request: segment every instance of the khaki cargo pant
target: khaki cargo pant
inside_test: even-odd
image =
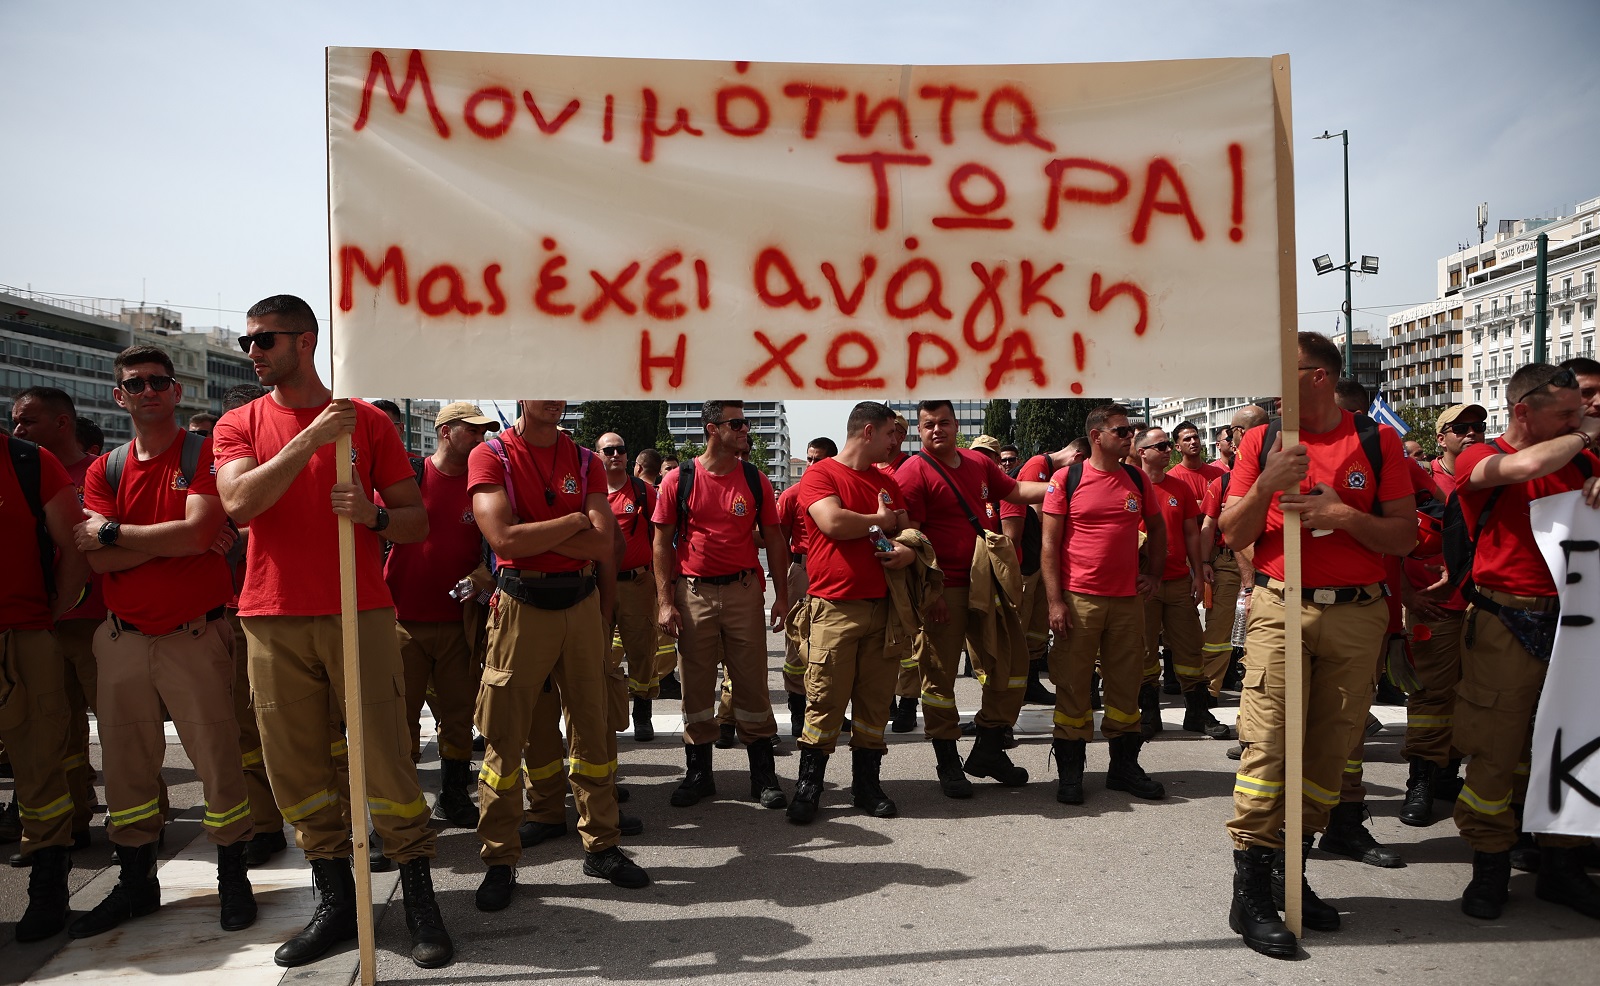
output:
[[[898,675],[898,660],[885,650],[889,604],[888,599],[832,601],[809,597],[804,603],[808,607],[810,624],[807,642],[801,650],[805,666],[806,707],[805,724],[798,741],[800,747],[833,754],[848,704],[854,706],[850,747],[875,750],[886,750],[884,735],[894,684]]]
[[[587,852],[599,851],[616,845],[620,836],[615,791],[616,735],[608,720],[605,666],[607,650],[597,591],[566,610],[543,610],[498,592],[489,619],[486,661],[476,707],[476,724],[487,743],[479,778],[481,860],[487,865],[517,865],[522,850],[517,830],[522,818],[524,755],[558,777],[562,759],[560,737],[552,725],[564,704],[567,717],[568,773],[579,817],[578,830]],[[535,730],[541,715],[551,728]],[[547,678],[558,692],[545,693]]]
[[[1207,611],[1201,644],[1202,676],[1208,682],[1212,697],[1218,696],[1231,661],[1232,653],[1232,633],[1238,599],[1242,586],[1237,559],[1231,550],[1219,549],[1213,560],[1212,608]]]
[[[1144,601],[1138,596],[1113,597],[1066,592],[1071,624],[1064,640],[1057,640],[1049,655],[1050,677],[1056,687],[1053,738],[1086,741],[1093,738],[1093,714],[1090,701],[1092,677],[1098,662],[1103,692],[1102,735],[1108,738],[1139,731],[1140,713],[1137,699],[1146,661]]]
[[[55,636],[47,630],[0,630],[0,671],[10,691],[0,695],[0,736],[13,768],[15,798],[22,829],[22,850],[25,855],[41,848],[71,845],[74,802],[68,786],[66,763],[69,757],[69,726],[61,653]]]
[[[786,693],[793,695],[805,695],[807,690],[805,681],[806,671],[806,662],[799,645],[785,633],[785,661],[781,671]],[[804,563],[804,556],[792,556],[788,574],[788,590],[792,605],[806,605],[810,602],[806,599],[809,586],[809,578]]]
[[[1019,617],[1026,636],[1029,662],[1046,658],[1049,649],[1050,635],[1048,620],[1048,603],[1044,596],[1044,584],[1041,571],[1023,577],[1023,594]]]
[[[88,759],[89,741],[88,715],[97,709],[97,672],[94,651],[94,635],[103,621],[73,618],[57,621],[55,632],[65,664],[64,685],[69,717],[69,755],[67,759],[68,784],[74,799],[73,832],[90,830],[96,800],[93,788],[95,772]]]
[[[1182,691],[1187,692],[1205,681],[1203,661],[1203,632],[1198,613],[1198,603],[1190,594],[1192,582],[1188,575],[1180,578],[1163,581],[1145,603],[1145,658],[1143,684],[1157,684],[1161,678],[1160,643],[1164,642],[1173,656],[1174,666]]]
[[[472,758],[472,725],[479,680],[479,666],[469,646],[465,626],[461,620],[439,622],[401,621],[396,626],[405,679],[405,709],[410,737],[410,749],[413,762],[420,760],[420,715],[425,700],[439,723],[439,754],[444,759],[469,762]]]
[[[1517,822],[1511,806],[1526,789],[1533,718],[1548,666],[1530,655],[1495,615],[1470,606],[1464,617],[1461,638],[1461,672],[1454,715],[1454,743],[1468,759],[1463,786],[1454,807],[1454,819],[1462,836],[1476,852],[1502,852],[1515,844]],[[1480,590],[1485,596],[1504,606],[1547,612],[1558,608],[1556,597],[1522,597],[1491,590]],[[1541,834],[1536,837],[1540,846],[1571,847],[1588,843],[1588,838]]]
[[[1301,603],[1304,723],[1303,790],[1303,831],[1308,834],[1325,830],[1331,808],[1337,803],[1348,754],[1360,740],[1373,693],[1373,655],[1382,647],[1388,622],[1388,608],[1377,583],[1366,587],[1372,599],[1327,605]],[[1234,786],[1234,818],[1226,824],[1236,849],[1259,845],[1277,848],[1283,845],[1286,687],[1283,589],[1277,585],[1257,588],[1252,596],[1238,730],[1243,751]]]
[[[330,701],[346,707],[341,617],[327,616],[255,616],[241,618],[249,649],[250,679],[270,784],[282,814],[295,827],[297,843],[309,859],[341,859],[351,856],[351,830],[339,770],[343,738],[329,742]],[[428,826],[428,806],[420,790],[405,719],[405,680],[392,608],[365,610],[358,614],[368,810],[387,857],[401,863],[435,855],[434,833]]]
[[[267,775],[259,725],[249,683],[249,664],[246,640],[236,609],[228,609],[227,618],[233,637],[235,675],[233,685],[234,711],[240,734],[240,757],[255,833],[262,834],[282,831],[283,817],[276,804]],[[342,769],[344,800],[348,801],[348,759]],[[336,738],[343,743],[343,734],[336,734]]]
[[[967,649],[980,681],[981,705],[974,718],[977,725],[987,728],[1014,725],[1022,705],[1027,675],[1027,664],[1013,668],[1013,654],[985,654],[976,638],[969,635],[969,587],[946,587],[941,590],[949,615],[946,623],[927,622],[923,628],[928,644],[921,651],[922,697],[926,737],[931,740],[957,740],[962,736],[955,696],[955,683],[959,673],[963,647]],[[1021,661],[1026,662],[1026,651],[1021,651]]]
[[[202,783],[204,794],[203,830],[212,844],[230,845],[250,838],[254,832],[251,809],[238,750],[240,734],[232,691],[236,675],[232,628],[225,619],[206,620],[203,616],[163,635],[154,637],[119,628],[109,617],[93,638],[98,668],[98,725],[106,777],[108,836],[112,844],[137,847],[157,842],[164,823],[160,777],[166,749],[163,708],[171,718],[182,745]]]
[[[620,707],[622,714],[620,729],[626,729],[628,724],[627,698],[653,700],[659,697],[661,680],[674,668],[676,651],[673,642],[660,634],[656,617],[656,597],[653,571],[649,569],[632,579],[616,582],[616,602],[610,639],[611,663],[619,668],[625,658],[627,671]]]
[[[1412,648],[1415,672],[1421,688],[1407,697],[1407,727],[1402,753],[1407,758],[1421,758],[1441,767],[1447,766],[1451,757],[1457,685],[1462,675],[1462,633],[1466,613],[1447,611],[1447,617],[1428,623],[1432,635],[1427,641],[1413,641]],[[1408,630],[1415,625],[1408,615]]]
[[[676,602],[682,626],[678,644],[681,663],[685,744],[696,745],[711,742],[718,738],[717,711],[718,685],[716,675],[718,665],[724,666],[731,681],[733,717],[742,743],[775,736],[777,729],[768,689],[764,582],[757,573],[750,573],[728,585],[713,585],[681,577],[675,583]]]

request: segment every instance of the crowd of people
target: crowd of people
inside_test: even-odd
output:
[[[116,357],[111,393],[133,422],[134,440],[102,455],[87,447],[69,396],[44,387],[14,397],[14,437],[0,437],[0,524],[10,561],[0,579],[4,664],[0,732],[16,783],[8,822],[32,874],[18,941],[96,936],[161,907],[156,848],[172,811],[160,773],[169,718],[204,787],[203,832],[216,847],[220,926],[239,931],[257,917],[248,871],[285,849],[284,821],[309,860],[318,902],[309,924],[275,952],[280,966],[302,966],[356,936],[352,857],[368,838],[374,867],[398,866],[414,962],[436,968],[455,955],[430,882],[437,827],[476,828],[485,870],[474,901],[485,912],[512,904],[521,850],[565,833],[570,789],[587,875],[635,890],[651,880],[620,844],[643,830],[617,780],[619,732],[652,742],[655,702],[681,701],[684,772],[669,801],[682,808],[715,796],[714,750],[745,747],[751,800],[801,826],[817,819],[830,758],[848,735],[851,805],[879,819],[899,812],[880,778],[887,733],[924,729],[943,796],[973,799],[975,779],[1022,787],[1030,774],[1008,754],[1023,705],[1051,705],[1056,801],[1083,805],[1097,710],[1108,755],[1102,786],[1144,800],[1166,797],[1140,753],[1162,730],[1162,690],[1182,695],[1184,731],[1235,740],[1233,929],[1257,952],[1293,956],[1298,942],[1282,920],[1285,837],[1380,866],[1400,863],[1364,826],[1363,747],[1380,678],[1407,684],[1409,777],[1401,821],[1428,826],[1445,800],[1474,855],[1462,910],[1492,920],[1507,903],[1510,868],[1538,869],[1537,894],[1600,919],[1588,840],[1521,832],[1531,721],[1549,655],[1507,614],[1554,614],[1558,593],[1532,541],[1529,501],[1571,489],[1599,506],[1600,364],[1527,365],[1508,384],[1508,431],[1486,441],[1484,407],[1458,404],[1437,417],[1438,457],[1425,467],[1375,421],[1326,337],[1299,334],[1299,443],[1251,404],[1219,435],[1213,462],[1197,426],[1136,427],[1121,404],[1095,407],[1080,438],[1031,457],[986,436],[963,448],[950,401],[922,400],[914,411],[920,451],[901,450],[913,422],[883,403],[863,401],[848,414],[845,442],[811,441],[803,478],[780,495],[749,460],[750,427],[738,400],[704,402],[704,452],[681,463],[607,433],[586,449],[561,428],[565,401],[525,399],[509,428],[464,401],[438,411],[434,454],[414,457],[381,406],[333,397],[312,364],[319,324],[303,300],[280,294],[251,308],[242,342],[261,382],[230,391],[225,415],[176,423],[182,388],[163,350],[136,346]],[[366,810],[349,804],[337,524],[352,521],[368,792]],[[74,918],[67,909],[71,851],[88,846],[96,776],[88,758],[90,712],[99,730],[107,819],[119,880],[98,907]],[[1302,833],[1284,833],[1285,606],[1301,606],[1306,685]],[[791,787],[774,766],[781,733],[769,689],[768,632],[785,633],[782,682],[799,769]],[[1437,528],[1452,507],[1474,534],[1471,571],[1448,571]],[[418,779],[423,705],[436,720],[441,786],[430,809]],[[1284,511],[1300,515],[1303,589],[1285,599]],[[1304,886],[1305,927],[1336,931],[1341,916]],[[955,696],[964,658],[979,682],[979,707],[963,724]],[[1240,692],[1237,733],[1212,713],[1225,686]],[[334,448],[348,437],[353,482],[338,483]],[[1241,596],[1249,612],[1242,648],[1234,625]]]

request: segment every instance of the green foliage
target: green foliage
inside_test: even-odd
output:
[[[660,422],[665,416],[665,401],[607,401],[591,400],[584,402],[580,419],[575,429],[574,439],[581,445],[593,448],[599,437],[608,432],[615,432],[622,437],[631,454],[644,448],[657,446],[660,433]]]
[[[1426,456],[1435,457],[1440,454],[1434,430],[1439,411],[1423,409],[1413,402],[1406,402],[1394,408],[1395,412],[1406,424],[1409,430],[1402,440],[1415,440],[1420,444]]]
[[[763,471],[767,470],[771,461],[771,451],[763,434],[753,433],[751,439],[750,462]]]
[[[1009,399],[1000,398],[991,400],[986,407],[983,428],[983,433],[996,438],[1001,445],[1012,444],[1014,440],[1014,433],[1011,403]]]
[[[1066,398],[1062,399],[1022,399],[1017,406],[1013,444],[1017,445],[1024,457],[1058,450],[1074,439],[1086,434],[1084,423],[1089,411],[1108,401],[1100,398]]]
[[[677,453],[680,463],[689,459],[697,457],[704,453],[707,447],[701,443],[687,442],[678,448]]]

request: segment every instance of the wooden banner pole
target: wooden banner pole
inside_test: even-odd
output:
[[[1302,789],[1304,730],[1304,678],[1302,657],[1301,554],[1301,524],[1297,512],[1284,511],[1284,661],[1285,673],[1284,762],[1285,924],[1298,937],[1302,935],[1303,810]],[[1299,443],[1298,326],[1291,96],[1289,55],[1276,55],[1272,60],[1277,120],[1275,140],[1278,211],[1281,357],[1282,445],[1287,448]]]
[[[373,986],[376,980],[375,941],[369,846],[365,752],[355,568],[355,539],[353,521],[348,516],[339,519],[339,558],[341,593],[342,652],[344,659],[345,720],[349,767],[350,813],[357,906],[358,941],[360,960],[360,979],[363,986]],[[344,434],[336,443],[337,479],[340,484],[352,482],[351,437]]]

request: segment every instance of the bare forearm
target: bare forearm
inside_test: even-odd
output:
[[[54,581],[55,597],[51,603],[52,617],[57,619],[77,605],[80,594],[89,577],[90,567],[84,553],[71,549],[62,551],[54,567]]]
[[[219,517],[214,520],[203,518],[189,518],[146,525],[124,525],[120,527],[116,545],[110,547],[125,549],[141,556],[140,560],[112,569],[100,569],[95,560],[91,560],[91,567],[98,571],[123,570],[151,557],[185,557],[198,555],[209,549],[223,520]],[[91,554],[102,554],[106,549],[102,549]]]
[[[664,606],[673,603],[673,583],[676,573],[676,552],[670,541],[670,535],[662,536],[662,532],[658,530],[653,552],[654,571],[658,606]]]
[[[491,539],[491,546],[497,555],[503,558],[525,557],[552,551],[579,531],[570,518],[577,515],[568,515],[554,520],[527,522],[506,527],[497,539]]]
[[[245,524],[271,507],[283,496],[320,447],[302,431],[292,439],[271,459],[225,481],[219,481],[219,491],[226,513],[238,524]]]
[[[382,537],[394,543],[404,544],[422,542],[428,535],[428,520],[425,506],[391,507],[387,508],[390,518],[388,526],[381,533]]]
[[[1144,555],[1145,571],[1146,576],[1159,583],[1164,570],[1167,553],[1167,532],[1163,525],[1154,525],[1148,534]]]
[[[611,536],[606,532],[591,528],[572,536],[551,549],[555,553],[574,559],[599,562],[610,560],[614,554]]]
[[[85,554],[90,570],[98,574],[104,574],[129,570],[152,559],[157,556],[148,553],[133,550],[119,544],[90,551]]]
[[[1409,553],[1415,544],[1417,529],[1414,512],[1395,517],[1381,517],[1371,514],[1356,512],[1342,527],[1364,547],[1378,553],[1403,556]]]
[[[1267,513],[1274,492],[1256,484],[1243,496],[1236,499],[1223,510],[1220,521],[1225,540],[1229,547],[1237,551],[1255,543],[1265,530]]]
[[[769,573],[771,579],[776,600],[788,602],[787,576],[789,565],[789,554],[786,543],[779,529],[775,525],[763,528]]]

